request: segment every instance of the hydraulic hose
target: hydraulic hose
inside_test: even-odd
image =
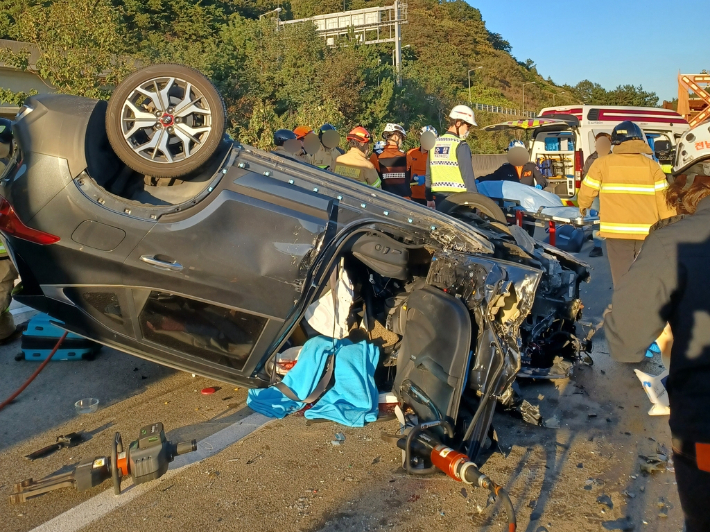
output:
[[[29,378],[25,382],[22,386],[16,390],[13,394],[0,404],[0,410],[1,410],[13,401],[20,393],[26,389],[28,385],[32,382],[50,361],[57,351],[68,334],[66,330],[59,340],[49,355]]]

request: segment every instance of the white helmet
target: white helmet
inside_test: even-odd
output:
[[[469,107],[464,105],[457,105],[452,109],[450,113],[449,118],[453,120],[460,120],[472,126],[477,126],[473,110]]]
[[[438,137],[438,133],[436,129],[432,126],[428,125],[423,127],[422,127],[420,131],[420,135],[429,132],[433,133],[435,137]]]
[[[710,158],[710,120],[703,123],[687,131],[683,134],[676,147],[676,152],[673,170],[673,174],[677,175],[682,173],[690,167],[699,162]]]
[[[385,127],[382,136],[385,140],[394,133],[400,133],[404,139],[406,136],[406,131],[401,125],[392,123],[388,123]]]

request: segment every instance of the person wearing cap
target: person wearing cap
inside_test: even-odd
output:
[[[710,420],[710,286],[707,279],[708,261],[710,254],[710,132],[707,122],[686,132],[678,142],[673,170],[675,179],[664,195],[670,209],[676,210],[680,215],[654,223],[637,258],[613,294],[612,310],[605,315],[604,328],[611,356],[619,362],[638,363],[644,360],[647,347],[664,329],[668,323],[674,339],[670,351],[669,374],[665,384],[670,404],[670,425],[676,482],[685,519],[685,532],[705,532],[710,531]],[[614,153],[593,164],[592,169],[603,160],[613,158]]]
[[[607,251],[614,288],[617,289],[621,280],[639,253],[652,225],[661,220],[675,215],[675,208],[666,204],[665,195],[668,185],[666,176],[658,163],[646,156],[652,154],[641,128],[633,122],[625,121],[615,127],[611,136],[613,151],[610,155],[598,158],[591,166],[579,190],[577,202],[583,217],[598,195],[600,200],[600,227],[599,236],[607,239]]]
[[[478,181],[507,181],[518,182],[526,185],[533,186],[539,189],[544,189],[547,185],[547,181],[540,171],[536,164],[530,160],[529,153],[523,142],[519,140],[512,140],[508,147],[507,160],[508,162],[499,167],[496,171],[491,174],[478,178]]]
[[[275,147],[272,152],[284,157],[295,160],[299,162],[304,162],[300,154],[301,153],[302,145],[294,132],[288,129],[280,129],[274,132],[274,143]]]
[[[465,192],[477,192],[472,163],[472,156],[470,148],[465,141],[469,135],[472,127],[477,125],[472,108],[462,105],[453,107],[449,115],[449,127],[446,133],[438,138],[429,156],[425,183],[427,206],[435,208],[450,194]]]
[[[320,141],[320,145],[315,153],[311,155],[307,155],[305,159],[308,163],[323,169],[332,170],[336,159],[344,153],[338,146],[340,141],[340,137],[335,126],[331,124],[327,123],[319,127],[318,137]]]
[[[426,197],[425,182],[429,151],[431,147],[422,145],[422,136],[431,135],[435,140],[439,134],[433,126],[424,126],[420,131],[420,146],[409,150],[406,155],[407,165],[407,169],[411,175],[412,183],[411,181],[412,200],[422,205],[426,205]]]
[[[401,148],[406,137],[406,133],[403,127],[398,124],[388,123],[385,127],[382,136],[386,144],[384,149],[379,155],[372,153],[370,160],[377,170],[382,182],[382,189],[408,199],[411,198],[410,174],[407,168],[407,158],[406,154]]]
[[[368,154],[372,140],[370,133],[363,127],[359,126],[350,131],[346,138],[349,146],[349,151],[336,159],[335,164],[334,173],[371,186],[374,188],[381,188],[381,182],[380,177],[375,167],[368,158]]]

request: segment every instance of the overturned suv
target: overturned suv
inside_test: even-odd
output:
[[[344,267],[357,292],[349,315],[354,328],[364,329],[373,342],[383,338],[377,378],[381,387],[389,386],[412,417],[441,431],[438,436],[475,459],[487,435],[496,403],[514,404],[512,385],[517,377],[560,378],[584,349],[575,332],[580,315],[579,284],[589,278],[588,267],[572,256],[536,241],[507,221],[495,204],[475,194],[459,194],[440,212],[293,160],[245,146],[225,135],[225,106],[219,94],[207,79],[188,67],[156,64],[127,77],[108,102],[64,95],[29,97],[13,125],[13,151],[0,179],[0,231],[24,284],[17,299],[62,321],[66,329],[141,358],[246,387],[268,387],[275,379],[275,355],[315,334],[303,318],[308,307],[327,292],[333,270]]]

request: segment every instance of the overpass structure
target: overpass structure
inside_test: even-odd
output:
[[[408,23],[408,13],[407,4],[399,0],[395,0],[393,5],[389,6],[368,8],[321,15],[309,18],[286,21],[277,21],[279,29],[294,24],[311,23],[315,25],[317,33],[326,40],[327,46],[337,46],[352,35],[359,44],[368,45],[384,43],[395,43],[395,64],[398,84],[401,84],[402,40],[401,25]]]

